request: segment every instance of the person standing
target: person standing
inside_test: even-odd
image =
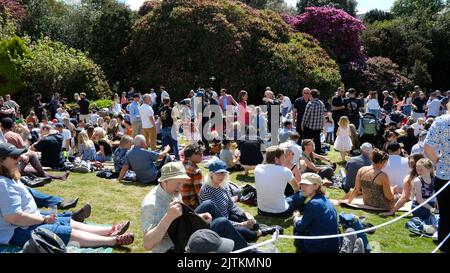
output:
[[[41,102],[42,96],[40,93],[37,93],[35,96],[34,107],[34,111],[40,123],[42,121],[44,109],[45,104],[44,104]]]
[[[424,150],[425,156],[431,160],[436,167],[435,192],[439,191],[450,179],[450,147],[448,144],[448,139],[450,139],[450,115],[448,114],[443,116],[436,118],[429,130],[428,134],[424,142]],[[437,196],[439,208],[440,218],[439,217],[438,240],[440,243],[447,237],[450,232],[450,186],[449,186]],[[450,250],[450,240],[448,240],[441,246],[440,251],[448,253]],[[450,111],[450,103],[448,103],[446,108]]]
[[[353,124],[358,131],[360,120],[360,110],[363,106],[361,102],[361,100],[356,98],[356,90],[353,88],[348,89],[349,97],[345,99],[344,100],[344,104],[346,108],[347,116],[351,124]]]
[[[318,90],[314,89],[310,91],[311,93],[312,100],[307,104],[303,118],[302,117],[301,128],[304,133],[304,139],[313,139],[315,146],[315,152],[318,154],[323,154],[321,147],[320,135],[322,130],[324,126],[324,115],[326,111],[324,104],[318,99],[320,94]]]
[[[344,104],[344,99],[345,91],[344,87],[339,87],[336,94],[337,95],[332,98],[331,107],[332,105],[331,111],[332,109],[332,118],[335,126],[334,127],[334,135],[335,137],[338,129],[338,123],[341,117],[345,115],[346,115],[346,108]]]
[[[82,92],[80,95],[80,100],[77,101],[78,107],[79,105],[80,113],[79,120],[83,120],[86,124],[90,119],[89,114],[89,106],[90,104],[89,100],[86,99],[86,93]]]
[[[428,101],[426,105],[427,109],[427,117],[430,118],[435,118],[439,116],[440,114],[441,102],[437,97],[436,93],[434,92],[432,93],[431,93]]]
[[[154,116],[154,112],[151,106],[152,105],[151,96],[150,94],[145,94],[143,97],[143,103],[139,108],[139,113],[141,118],[142,126],[143,133],[147,141],[148,146],[153,150],[156,150],[156,142],[157,138],[156,125]]]
[[[272,127],[272,112],[271,110],[272,106],[279,105],[280,105],[280,102],[275,98],[274,94],[270,89],[270,87],[267,87],[265,93],[264,92],[263,104],[267,106],[267,114],[268,128],[269,132],[273,132],[271,131]],[[274,112],[277,113],[279,116],[279,111]]]
[[[283,118],[287,118],[287,116],[291,110],[292,106],[292,103],[289,97],[282,94],[279,94],[277,97],[278,100],[281,101],[281,113],[283,117]]]
[[[384,100],[383,101],[383,108],[388,114],[392,112],[394,104],[394,100],[392,96],[390,95],[389,91],[385,90],[386,91],[383,91]]]
[[[54,119],[57,112],[57,109],[61,107],[60,98],[60,97],[59,93],[54,93],[52,99],[48,105],[48,109],[50,113],[50,120],[52,120]]]
[[[133,130],[133,138],[137,135],[141,134],[142,126],[142,120],[141,118],[139,109],[140,105],[139,100],[140,102],[140,97],[137,93],[133,95],[133,102],[129,105],[129,109],[130,119]]]
[[[380,118],[380,112],[381,108],[379,104],[377,91],[371,91],[369,94],[369,98],[367,104],[368,112],[371,113],[378,119]]]
[[[295,126],[296,124],[296,130],[300,137],[299,140],[298,144],[300,144],[301,140],[305,137],[303,137],[303,132],[301,126],[302,121],[304,113],[305,113],[306,106],[311,99],[311,90],[307,87],[305,87],[302,91],[302,97],[297,98],[294,103],[293,115]]]
[[[221,89],[220,92],[221,96],[219,99],[219,105],[222,109],[223,112],[226,113],[230,105],[235,106],[239,105],[238,104],[232,96],[228,94],[226,89]]]
[[[170,105],[170,98],[166,98],[163,100],[164,104],[163,107],[159,109],[159,113],[158,114],[162,130],[162,147],[169,145],[174,153],[176,160],[180,160],[178,145],[177,136],[177,126],[174,131],[172,128],[177,121],[175,114],[172,112],[172,108]],[[171,133],[174,132],[174,135]]]
[[[420,118],[425,118],[425,111],[424,106],[426,106],[427,100],[425,94],[421,91],[420,90],[419,96],[413,99],[412,103],[413,111],[412,116],[416,121]]]

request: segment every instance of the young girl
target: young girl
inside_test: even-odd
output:
[[[413,209],[421,204],[430,197],[434,194],[434,184],[435,180],[433,164],[430,159],[424,158],[419,160],[416,164],[416,169],[418,177],[414,179],[412,184],[413,188],[413,193],[414,197],[413,201],[412,208]],[[435,206],[435,200],[433,199],[413,213],[413,217],[418,217],[422,220],[429,225],[436,225],[437,222],[434,216]]]
[[[338,123],[339,127],[337,131],[337,136],[334,144],[334,148],[338,151],[340,152],[341,157],[342,161],[345,161],[345,158],[346,154],[352,150],[352,145],[351,134],[349,126],[349,120],[346,116],[342,116],[344,117],[341,117]]]
[[[334,130],[334,125],[333,120],[329,117],[331,116],[327,116],[325,119],[325,129],[324,127],[326,134],[326,143],[332,144],[334,139],[334,134],[333,136]]]
[[[95,160],[100,162],[111,161],[112,161],[112,146],[109,140],[107,139],[105,131],[100,127],[96,127],[94,130],[94,142],[96,146],[97,153],[96,154]]]
[[[92,140],[90,140],[88,135],[85,131],[81,131],[78,135],[78,156],[81,160],[88,161],[94,161],[96,153],[95,146]]]

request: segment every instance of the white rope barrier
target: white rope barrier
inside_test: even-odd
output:
[[[450,180],[438,191],[429,198],[413,209],[400,216],[393,219],[380,225],[361,230],[353,232],[340,234],[319,236],[296,236],[282,235],[278,235],[278,230],[275,237],[274,235],[271,239],[258,244],[247,247],[243,249],[238,250],[231,253],[239,253],[253,249],[254,249],[260,246],[275,242],[274,247],[275,250],[279,240],[279,238],[290,239],[302,239],[306,240],[325,239],[344,237],[357,234],[362,233],[368,232],[386,226],[395,222],[405,217],[414,212],[425,205],[434,198],[438,195],[450,185]],[[432,253],[435,253],[445,242],[450,236],[450,233],[441,243]]]
[[[430,253],[436,253],[442,246],[450,237],[450,232],[446,237],[436,248],[437,249],[435,249]]]

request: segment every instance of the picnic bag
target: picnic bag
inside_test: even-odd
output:
[[[31,238],[25,244],[23,248],[23,253],[65,253],[67,252],[65,243],[56,234],[49,230],[44,228],[38,228],[33,230],[31,234]]]

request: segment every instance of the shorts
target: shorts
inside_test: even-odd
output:
[[[71,222],[71,217],[58,217],[54,224],[47,224],[30,226],[26,228],[17,227],[14,231],[13,237],[10,239],[9,244],[14,246],[23,247],[26,242],[31,239],[31,232],[37,228],[43,228],[47,229],[51,231],[60,237],[63,242],[67,245],[70,241],[72,229],[70,222]]]

